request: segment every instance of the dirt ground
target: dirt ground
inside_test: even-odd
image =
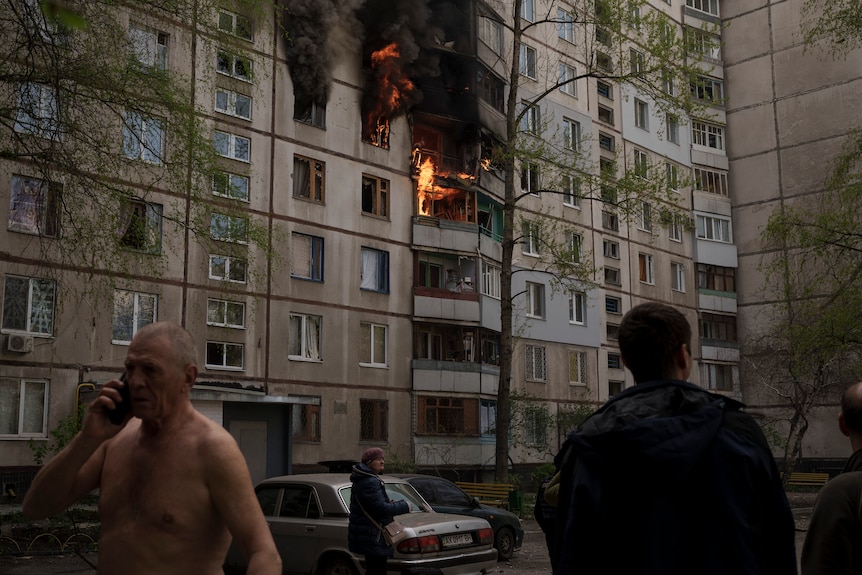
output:
[[[0,572],[4,575],[94,575],[98,556],[94,553],[87,553],[82,557],[74,554],[22,556],[0,555]],[[497,563],[497,569],[488,575],[550,575],[551,569],[543,534],[535,520],[529,518],[523,520],[525,535],[524,545],[513,557],[510,561]],[[790,493],[788,497],[796,520],[796,536],[797,558],[800,553],[816,493]]]

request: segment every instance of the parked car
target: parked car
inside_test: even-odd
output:
[[[365,572],[364,557],[351,553],[348,548],[348,527],[349,505],[352,486],[348,473],[325,473],[281,476],[264,480],[256,488],[256,493],[282,559],[284,573],[318,575],[359,575]],[[497,553],[493,547],[493,531],[486,519],[435,512],[406,480],[383,475],[389,499],[407,501],[412,511],[397,517],[411,535],[396,546],[394,557],[388,561],[388,571],[400,573],[409,568],[434,568],[442,570],[445,575],[477,575],[487,573],[496,568]],[[226,571],[245,570],[245,558],[239,549],[232,545],[226,559]]]
[[[404,479],[410,483],[437,512],[474,516],[486,519],[494,530],[494,547],[497,549],[499,560],[509,560],[515,551],[523,545],[524,531],[519,517],[509,511],[479,503],[478,499],[469,495],[452,482],[440,477],[420,474],[393,474],[393,476]]]

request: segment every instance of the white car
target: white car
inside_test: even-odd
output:
[[[325,473],[282,476],[266,479],[256,487],[256,493],[282,559],[284,573],[318,575],[359,575],[365,572],[364,558],[348,550],[348,526],[349,504],[352,487],[348,473]],[[493,572],[497,563],[497,551],[493,548],[494,533],[486,519],[435,512],[410,484],[404,480],[383,475],[389,499],[407,501],[412,509],[409,513],[397,516],[397,520],[405,526],[410,536],[397,544],[393,558],[388,561],[387,570],[397,573],[414,568],[440,569],[445,575],[476,575]],[[226,571],[242,570],[246,567],[244,555],[232,545],[225,563]]]

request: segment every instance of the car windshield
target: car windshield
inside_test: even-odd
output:
[[[427,512],[426,503],[414,488],[409,483],[384,483],[389,499],[393,501],[405,501],[409,504],[411,512]],[[339,494],[348,510],[352,491],[352,486],[347,486],[339,489]]]

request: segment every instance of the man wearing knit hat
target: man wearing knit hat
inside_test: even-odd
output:
[[[348,538],[350,551],[365,555],[366,575],[386,575],[386,560],[394,554],[393,548],[385,543],[380,526],[384,526],[393,521],[395,515],[410,512],[407,501],[391,501],[387,495],[383,481],[378,477],[384,468],[384,451],[378,447],[373,447],[366,450],[362,455],[360,463],[354,466],[351,475],[352,488],[350,506]]]

